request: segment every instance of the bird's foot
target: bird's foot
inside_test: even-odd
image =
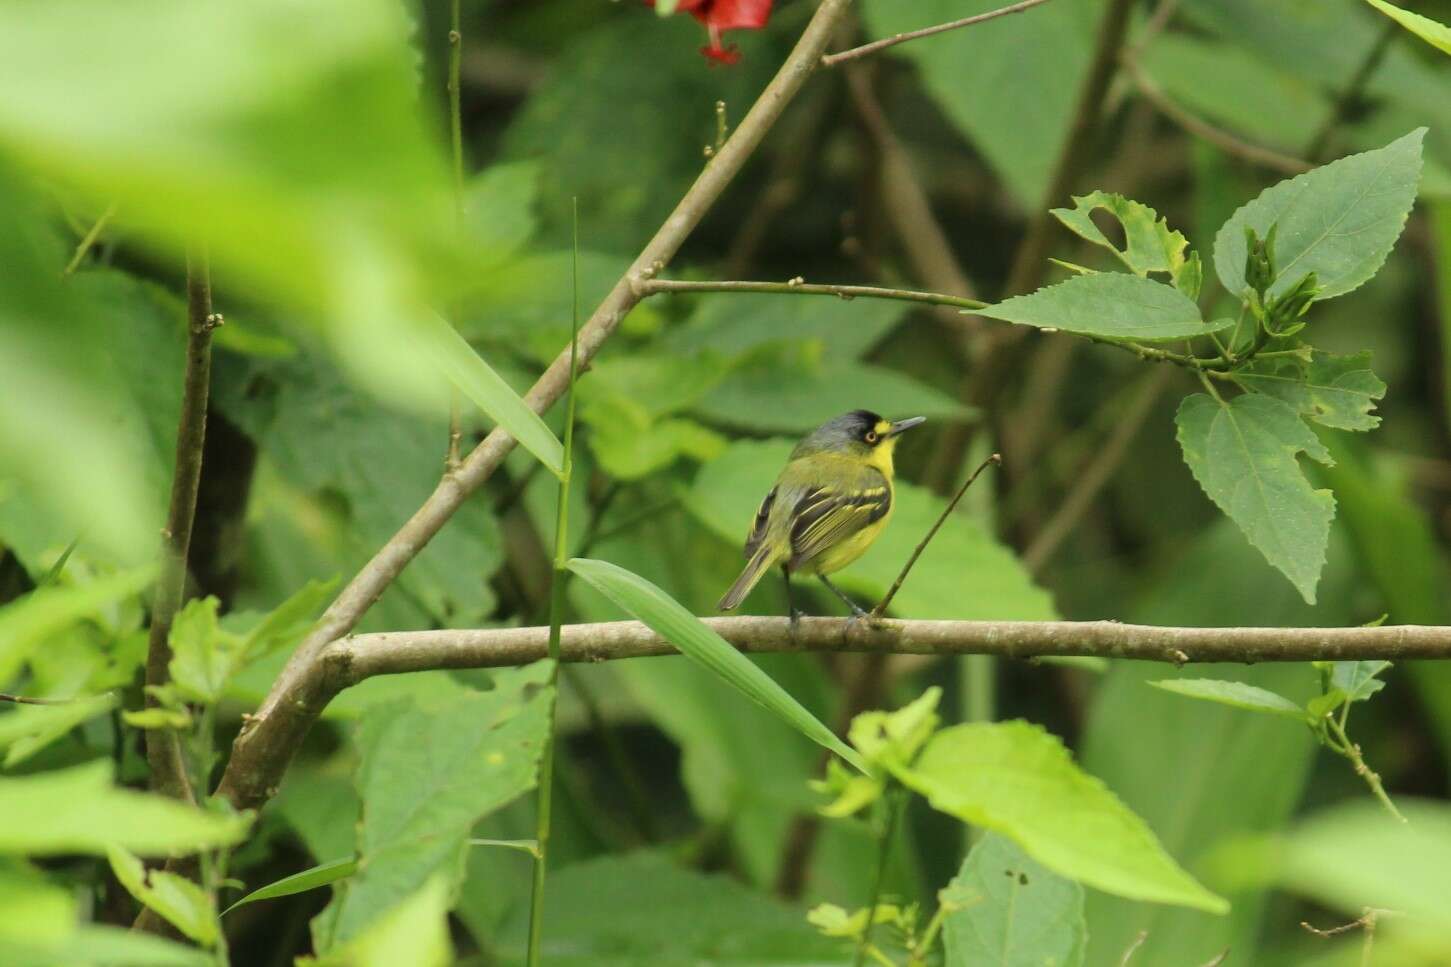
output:
[[[791,607],[789,611],[789,627],[791,635],[794,637],[799,627],[801,617],[803,613],[794,607]]]

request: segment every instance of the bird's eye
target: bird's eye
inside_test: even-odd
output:
[[[868,430],[865,436],[865,442],[872,444],[877,442],[878,436],[876,432]]]

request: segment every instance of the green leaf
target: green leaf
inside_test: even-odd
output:
[[[134,596],[149,584],[156,570],[149,566],[123,572],[82,585],[42,588],[0,607],[0,682],[11,680],[20,666],[38,646],[68,627],[116,602]]]
[[[327,581],[311,580],[271,611],[245,635],[241,649],[241,661],[245,663],[257,660],[279,650],[292,650],[314,626],[317,615],[330,598],[337,585],[336,579]]]
[[[971,824],[1006,835],[1023,848],[1031,857],[1057,873],[1120,896],[1185,906],[1214,913],[1227,913],[1228,904],[1195,881],[1164,850],[1150,828],[1097,779],[1076,766],[1061,741],[1033,724],[1020,722],[963,724],[937,732],[913,767],[893,769],[902,783],[926,796],[931,806]]]
[[[1182,340],[1232,327],[1234,320],[1226,319],[1205,323],[1194,301],[1172,286],[1122,273],[1096,273],[1074,277],[1024,296],[1015,297],[970,313],[1036,327],[1110,339],[1126,339],[1147,342]]]
[[[954,125],[990,165],[1022,208],[1039,210],[1055,164],[1066,141],[1080,90],[1091,60],[1093,43],[1105,5],[1098,2],[1026,11],[895,47],[890,52],[917,66],[924,89]],[[1000,0],[915,0],[871,0],[863,5],[864,21],[873,40],[1002,7]]]
[[[973,967],[990,964],[1000,967],[1078,967],[1083,963],[1087,934],[1084,912],[1084,891],[1078,883],[1060,877],[1028,856],[1013,841],[997,834],[986,834],[972,847],[959,872],[942,895],[943,902],[956,907],[946,916],[943,927],[946,967]]]
[[[172,684],[189,700],[205,704],[214,704],[220,697],[242,654],[243,638],[221,629],[218,620],[219,599],[209,596],[189,601],[175,617],[169,638],[173,656],[169,666]]]
[[[140,859],[121,848],[113,846],[106,850],[111,868],[118,880],[133,897],[178,929],[181,933],[205,947],[213,947],[218,940],[220,923],[211,897],[199,884],[183,876],[160,869],[147,870]]]
[[[95,967],[209,967],[216,963],[215,957],[200,950],[149,934],[135,932],[127,928],[82,923],[63,946],[35,956],[34,960],[21,959],[12,963],[12,967],[50,967],[55,964],[88,965]]]
[[[569,568],[596,589],[673,644],[684,654],[704,665],[753,700],[808,737],[862,771],[867,772],[865,764],[858,755],[753,662],[654,584],[622,568],[604,561],[575,558],[569,561]]]
[[[1315,588],[1324,563],[1335,499],[1328,490],[1313,490],[1296,459],[1300,451],[1325,464],[1332,463],[1329,453],[1290,405],[1269,397],[1246,393],[1224,404],[1202,393],[1184,399],[1176,417],[1179,443],[1186,463],[1206,494],[1237,524],[1252,544],[1299,589],[1306,602],[1315,602]]]
[[[478,172],[467,185],[464,198],[465,222],[471,244],[492,260],[500,261],[522,249],[538,227],[534,209],[538,195],[539,167],[535,161],[494,164]]]
[[[1283,295],[1309,273],[1314,273],[1321,288],[1317,298],[1322,300],[1352,291],[1373,276],[1385,260],[1400,235],[1416,196],[1421,164],[1421,144],[1426,129],[1417,129],[1383,148],[1350,156],[1277,184],[1234,213],[1216,235],[1214,251],[1215,268],[1226,289],[1238,298],[1245,294],[1246,229],[1252,229],[1263,239],[1276,226],[1274,275],[1266,294],[1271,300]]]
[[[422,348],[454,386],[504,429],[557,476],[563,473],[563,446],[542,419],[457,332],[446,320],[435,314],[419,333]]]
[[[1334,661],[1331,680],[1334,687],[1344,692],[1347,701],[1362,701],[1368,699],[1385,686],[1378,676],[1392,666],[1389,661]]]
[[[316,967],[393,967],[402,963],[421,967],[443,967],[454,962],[448,922],[451,889],[448,876],[440,873],[430,877],[424,884],[380,916],[372,920],[350,941],[313,959],[298,961]]]
[[[1166,220],[1150,207],[1117,194],[1096,191],[1086,195],[1073,197],[1074,209],[1051,209],[1051,213],[1067,228],[1087,240],[1110,250],[1135,275],[1145,277],[1151,272],[1162,272],[1175,279],[1185,265],[1188,242],[1182,234],[1169,228]],[[1119,222],[1125,237],[1125,247],[1120,249],[1102,233],[1090,216],[1099,209],[1107,211]]]
[[[153,707],[134,711],[123,711],[122,716],[124,723],[134,728],[145,729],[170,729],[179,730],[189,728],[193,720],[189,712],[184,708]]]
[[[1407,30],[1444,53],[1451,54],[1451,28],[1432,19],[1405,9],[1382,0],[1366,0],[1370,5],[1395,21]]]
[[[721,874],[708,875],[678,867],[659,855],[639,851],[631,855],[600,857],[551,871],[548,884],[548,922],[541,951],[541,962],[554,967],[679,967],[685,963],[702,967],[801,967],[847,963],[840,941],[818,935],[798,911]],[[522,963],[528,912],[516,904],[516,912],[504,928],[498,949],[501,963]]]
[[[693,313],[682,323],[663,332],[659,343],[671,357],[687,356],[712,351],[730,358],[745,355],[773,345],[808,345],[815,348],[823,362],[856,360],[881,342],[898,325],[910,310],[909,304],[894,300],[859,298],[848,301],[818,297],[783,297],[772,294],[738,293],[711,293],[702,295]]]
[[[321,887],[354,875],[359,869],[358,858],[352,856],[319,864],[308,869],[282,878],[248,893],[221,912],[223,916],[239,907],[263,900],[292,895]]]
[[[1214,702],[1246,710],[1286,716],[1301,721],[1306,720],[1306,711],[1298,705],[1277,693],[1246,683],[1214,679],[1179,679],[1154,680],[1147,683],[1153,686],[1172,693]]]
[[[363,804],[357,842],[359,872],[341,885],[334,900],[313,925],[321,937],[320,950],[359,937],[376,918],[422,887],[435,873],[459,863],[473,824],[533,787],[547,730],[547,713],[552,697],[548,684],[549,663],[545,661],[497,674],[493,690],[467,693],[431,704],[400,702],[374,707],[361,723],[357,741],[362,753],[356,783]]]
[[[4,762],[6,768],[14,767],[83,723],[115,707],[117,700],[115,694],[108,694],[78,698],[64,704],[47,706],[21,705],[11,712],[0,716],[0,748],[9,747]]]
[[[1327,427],[1355,431],[1368,431],[1380,425],[1380,417],[1371,412],[1385,393],[1386,385],[1369,368],[1369,351],[1347,356],[1316,352],[1308,366],[1296,359],[1256,360],[1235,373],[1236,381],[1249,390],[1283,400],[1302,414]]]
[[[112,767],[109,761],[99,760],[81,765],[21,778],[0,778],[0,853],[51,855],[74,853],[102,854],[113,845],[147,856],[162,856],[241,842],[252,822],[249,815],[226,816],[201,810],[158,795],[136,793],[112,786]]]

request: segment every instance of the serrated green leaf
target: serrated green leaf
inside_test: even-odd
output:
[[[1275,225],[1275,271],[1266,295],[1271,299],[1281,296],[1313,272],[1321,288],[1316,299],[1326,299],[1352,291],[1376,273],[1397,241],[1416,196],[1421,166],[1421,147],[1425,129],[1420,128],[1380,149],[1352,155],[1275,185],[1241,208],[1218,230],[1214,245],[1215,268],[1226,289],[1238,298],[1245,293],[1246,229],[1252,229],[1263,239]]]
[[[1232,327],[1233,319],[1204,322],[1194,301],[1172,286],[1122,273],[1096,273],[1074,277],[1024,296],[1014,297],[971,313],[1025,325],[1111,339],[1128,339],[1146,342],[1181,340]]]
[[[1329,453],[1291,406],[1277,399],[1248,393],[1223,403],[1201,393],[1184,399],[1176,416],[1178,438],[1185,461],[1207,495],[1226,513],[1267,560],[1289,578],[1308,603],[1314,603],[1316,586],[1323,564],[1335,505],[1331,492],[1312,488],[1296,458],[1301,452],[1324,464],[1332,463]]]
[[[7,769],[24,761],[84,722],[115,707],[117,700],[115,694],[108,694],[79,698],[63,704],[45,706],[21,705],[11,712],[0,716],[0,748],[9,747],[4,762]]]
[[[1307,713],[1304,709],[1288,699],[1272,691],[1245,683],[1216,679],[1167,679],[1147,682],[1152,686],[1181,695],[1206,700],[1247,710],[1280,715],[1304,721]]]
[[[113,603],[139,593],[151,580],[156,570],[150,566],[124,572],[86,584],[69,587],[44,587],[0,607],[0,681],[8,681],[35,648],[60,631]]]
[[[241,650],[241,662],[256,661],[276,651],[294,647],[311,629],[319,612],[330,597],[337,584],[337,579],[325,581],[310,580],[270,612],[245,635]]]
[[[113,846],[106,851],[111,868],[118,880],[134,898],[178,929],[181,933],[205,947],[214,947],[220,934],[218,917],[211,897],[200,885],[183,876],[160,869],[147,870],[140,859],[123,849]]]
[[[228,816],[195,808],[158,795],[137,793],[112,786],[112,763],[100,759],[79,766],[18,778],[0,778],[0,853],[47,855],[72,853],[103,854],[114,845],[145,856],[160,856],[237,843],[244,837],[252,822],[249,815]]]
[[[1451,54],[1451,28],[1430,18],[1407,10],[1382,0],[1366,0],[1370,5],[1395,21],[1407,30],[1444,53]]]
[[[467,693],[432,703],[400,701],[372,708],[359,726],[357,742],[362,758],[355,781],[363,804],[357,837],[359,872],[341,884],[332,904],[314,921],[314,936],[324,951],[362,935],[372,922],[424,885],[436,872],[459,863],[474,824],[534,786],[548,726],[547,711],[552,700],[548,660],[495,675],[493,690]]]
[[[1349,702],[1366,700],[1382,689],[1385,683],[1378,677],[1391,666],[1391,662],[1382,660],[1376,661],[1338,661],[1334,663],[1331,680],[1334,687],[1343,691]]]
[[[189,700],[205,704],[214,704],[219,698],[242,653],[243,638],[221,629],[218,620],[219,599],[209,596],[189,601],[175,617],[169,639],[173,655],[169,667],[172,685]]]
[[[1380,425],[1380,417],[1371,412],[1385,393],[1386,385],[1369,368],[1369,351],[1347,356],[1315,353],[1308,365],[1296,359],[1255,360],[1235,373],[1236,381],[1247,389],[1283,400],[1302,414],[1327,427],[1353,431],[1368,431]]]
[[[420,344],[432,361],[453,385],[556,475],[562,474],[563,458],[562,444],[540,417],[474,349],[445,319],[435,314],[420,327],[419,336]]]
[[[681,652],[704,665],[727,682],[804,734],[863,772],[868,770],[858,755],[753,662],[654,584],[633,573],[608,562],[576,558],[569,561],[569,568],[595,588],[677,647]]]
[[[979,838],[941,898],[944,903],[957,907],[945,917],[943,928],[946,967],[976,967],[990,964],[999,967],[1077,967],[1083,963],[1088,931],[1084,916],[1084,891],[1078,883],[1059,876],[1032,859],[1009,838],[991,833]]]
[[[1223,913],[1229,904],[1200,885],[1167,854],[1151,829],[1096,778],[1080,770],[1061,741],[1034,724],[1016,722],[963,724],[936,733],[911,768],[897,767],[893,772],[904,784],[926,796],[931,805],[962,820],[1009,837],[1037,861],[1057,873],[1120,896]]]
[[[239,907],[263,900],[292,895],[321,887],[351,876],[357,872],[359,864],[356,857],[350,856],[345,858],[318,864],[310,868],[282,878],[248,893],[222,911],[222,917]]]
[[[1153,208],[1118,194],[1095,191],[1085,196],[1073,196],[1074,209],[1051,209],[1051,213],[1064,225],[1080,237],[1110,250],[1135,275],[1145,277],[1151,272],[1167,273],[1174,280],[1186,264],[1187,239],[1180,233],[1172,230]],[[1091,218],[1092,213],[1101,209],[1107,211],[1121,224],[1125,238],[1125,247],[1121,249],[1105,236]]]

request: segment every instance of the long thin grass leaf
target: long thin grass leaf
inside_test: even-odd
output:
[[[292,895],[321,887],[351,876],[358,871],[358,858],[350,856],[320,864],[295,874],[283,878],[251,892],[233,903],[222,912],[223,916],[239,907],[258,901]]]

